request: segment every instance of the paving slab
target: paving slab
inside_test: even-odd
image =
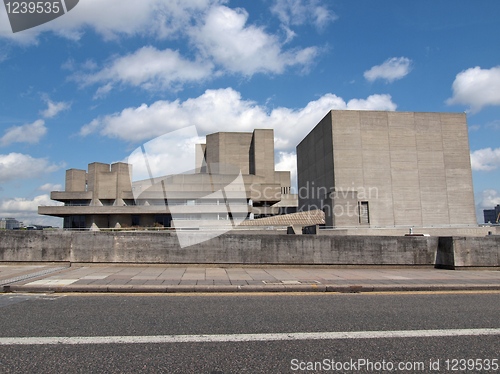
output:
[[[389,267],[350,268],[319,266],[288,267],[264,266],[253,267],[249,266],[188,266],[184,267],[177,265],[147,265],[101,264],[97,265],[81,264],[6,264],[0,264],[0,292],[170,292],[340,292],[349,293],[358,292],[389,291],[500,290],[500,268],[493,268],[462,270],[445,270],[428,267]]]

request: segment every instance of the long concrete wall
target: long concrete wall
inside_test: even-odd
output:
[[[226,234],[186,248],[180,248],[175,232],[80,232],[58,231],[1,231],[0,236],[0,261],[11,262],[45,261],[50,262],[66,261],[73,262],[149,263],[222,264],[307,264],[330,265],[434,265],[437,258],[443,258],[443,253],[452,251],[453,255],[447,259],[458,266],[499,266],[500,237],[493,236],[485,238],[467,238],[464,244],[463,238],[453,238],[451,242],[435,237],[404,237],[358,236],[272,235],[254,235]],[[201,233],[192,233],[194,239]]]

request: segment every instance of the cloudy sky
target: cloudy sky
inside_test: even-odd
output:
[[[463,0],[422,1],[378,0],[263,0],[241,1],[207,0],[80,0],[78,6],[62,17],[32,29],[12,34],[4,6],[0,11],[0,217],[15,217],[27,223],[61,224],[61,220],[37,216],[37,205],[50,205],[49,191],[64,189],[65,170],[71,168],[86,169],[88,163],[123,161],[139,146],[163,134],[195,125],[200,136],[219,131],[250,131],[254,128],[274,128],[276,159],[279,170],[295,169],[295,146],[330,109],[364,109],[400,111],[467,112],[477,211],[500,203],[500,2],[494,0],[475,2]]]

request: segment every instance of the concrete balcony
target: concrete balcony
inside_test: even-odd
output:
[[[214,213],[227,214],[228,212],[226,205],[177,205],[172,207],[159,205],[152,205],[148,206],[38,206],[38,214],[62,217],[74,215],[115,215],[126,214],[130,215],[153,214],[197,214]],[[251,207],[243,204],[230,205],[230,212],[237,213],[246,213],[250,212]]]
[[[56,191],[52,191],[50,195],[50,196],[52,200],[64,202],[70,200],[90,200],[94,197],[92,192],[76,192]]]

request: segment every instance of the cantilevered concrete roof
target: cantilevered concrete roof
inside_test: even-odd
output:
[[[246,220],[242,222],[240,226],[286,226],[301,225],[305,226],[314,225],[325,224],[325,216],[323,211],[319,210],[312,210],[310,211],[300,212],[270,217],[261,218],[252,220]]]

